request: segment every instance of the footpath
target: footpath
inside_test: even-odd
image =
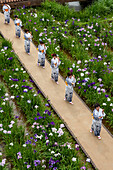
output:
[[[13,21],[8,25],[4,25],[4,15],[0,13],[0,31],[1,33],[6,39],[11,41],[12,43],[13,48],[19,59],[25,68],[26,70],[44,94],[49,99],[57,114],[59,115],[66,125],[75,138],[79,141],[83,149],[88,155],[99,170],[113,170],[113,139],[111,135],[107,132],[105,128],[102,127],[101,134],[102,139],[98,140],[94,135],[89,132],[91,126],[92,120],[91,113],[87,106],[81,100],[75,92],[73,96],[73,101],[74,105],[71,105],[65,101],[64,102],[65,89],[65,85],[64,81],[60,75],[59,78],[59,85],[58,85],[50,79],[51,71],[50,65],[46,59],[46,62],[45,69],[42,68],[37,66],[38,53],[37,52],[36,48],[32,42],[31,45],[31,54],[29,55],[26,54],[24,48],[24,41],[23,37],[24,35],[23,31],[21,37],[22,38],[18,39],[15,36],[15,27]]]

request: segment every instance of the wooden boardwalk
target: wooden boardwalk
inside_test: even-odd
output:
[[[63,79],[59,76],[59,85],[55,84],[52,80],[51,82],[50,76],[51,72],[50,65],[46,59],[46,67],[47,68],[43,69],[37,66],[37,52],[36,48],[32,43],[31,46],[31,55],[27,55],[25,52],[24,48],[24,44],[23,33],[20,39],[15,38],[15,28],[14,23],[11,19],[11,23],[9,25],[5,25],[4,22],[4,18],[3,14],[0,13],[0,31],[4,37],[12,42],[13,48],[16,54],[18,55],[19,59],[24,66],[35,82],[41,89],[41,90],[45,95],[50,100],[52,105],[55,109],[57,113],[64,121],[73,135],[80,143],[86,152],[93,161],[96,166],[99,170],[113,170],[113,139],[103,127],[102,128],[101,134],[102,140],[98,140],[94,135],[89,132],[90,127],[92,122],[91,113],[87,107],[80,99],[75,93],[73,96],[73,101],[74,105],[71,105],[64,101],[65,88],[65,84]]]

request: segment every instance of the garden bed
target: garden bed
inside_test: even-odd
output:
[[[40,91],[35,88],[33,81],[29,77],[29,76],[24,69],[20,64],[16,56],[11,48],[11,44],[6,40],[2,40],[2,46],[0,56],[0,63],[2,63],[0,66],[0,73],[3,77],[3,80],[7,86],[9,91],[11,95],[10,98],[13,99],[16,104],[26,119],[26,124],[28,125],[30,133],[25,134],[25,127],[18,126],[17,123],[18,116],[14,117],[12,113],[13,111],[7,99],[7,95],[2,84],[1,88],[2,90],[0,104],[1,111],[7,114],[7,120],[1,117],[1,125],[4,129],[0,131],[1,135],[1,139],[5,145],[4,152],[7,164],[9,161],[13,168],[19,169],[23,168],[28,169],[37,169],[35,168],[44,169],[76,169],[88,169],[88,168],[92,169],[89,164],[85,160],[87,159],[83,155],[77,143],[73,139],[70,135],[62,121],[55,115],[50,106],[47,100],[43,98]],[[11,125],[10,135],[6,134],[9,132],[8,128],[11,121],[14,126]],[[2,114],[2,116],[6,116],[5,114]],[[4,165],[4,167],[8,165]]]
[[[111,47],[109,42],[109,48],[107,42],[111,40],[105,38],[105,36],[101,39],[103,35],[102,31],[103,25],[101,22],[97,23],[92,19],[92,23],[90,20],[89,24],[82,26],[82,22],[79,21],[79,19],[72,18],[72,19],[63,21],[64,16],[63,14],[61,19],[60,19],[58,11],[56,12],[52,9],[52,16],[51,13],[50,7],[53,9],[51,4],[56,2],[50,2],[50,6],[48,8],[49,2],[47,3],[43,3],[43,9],[39,7],[38,9],[31,8],[27,9],[17,9],[13,15],[17,13],[23,22],[24,29],[27,28],[32,32],[33,36],[33,40],[37,46],[39,42],[39,38],[43,39],[43,40],[48,48],[47,51],[47,58],[50,62],[52,56],[50,55],[54,52],[58,54],[61,60],[60,71],[64,77],[66,76],[68,71],[71,70],[75,76],[77,80],[75,90],[90,108],[92,109],[94,104],[98,101],[105,110],[106,116],[106,121],[105,126],[109,124],[111,132],[113,132],[113,115],[112,117],[113,109],[113,98],[112,94],[113,88],[113,83],[112,79],[113,75],[113,56],[112,51],[107,50]],[[111,27],[107,28],[111,30]],[[54,20],[57,18],[58,20]],[[105,20],[106,26],[107,24]],[[62,7],[67,8],[68,7]],[[112,39],[111,42],[112,45]],[[63,13],[64,9],[62,12]]]

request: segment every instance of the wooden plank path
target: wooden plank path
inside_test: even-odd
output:
[[[94,135],[89,132],[90,127],[92,122],[91,113],[89,109],[87,107],[80,99],[76,94],[73,95],[73,99],[74,105],[71,105],[64,101],[65,88],[65,84],[63,79],[59,76],[59,85],[58,85],[52,81],[51,82],[50,76],[51,72],[50,65],[46,59],[46,68],[44,69],[37,66],[37,51],[35,46],[31,43],[31,54],[29,55],[26,54],[24,48],[24,41],[23,37],[24,35],[22,31],[22,37],[18,40],[15,36],[15,28],[14,23],[11,19],[11,23],[9,25],[5,25],[4,22],[4,18],[3,14],[0,13],[0,31],[4,37],[12,42],[13,48],[16,54],[18,55],[19,59],[33,79],[41,89],[47,98],[48,97],[55,109],[58,114],[64,121],[74,136],[80,143],[86,152],[90,157],[93,161],[96,166],[99,170],[113,170],[113,139],[106,130],[102,127],[101,135],[102,139],[103,140],[98,140]]]

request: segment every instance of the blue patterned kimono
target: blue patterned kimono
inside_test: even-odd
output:
[[[30,42],[32,39],[32,37],[30,33],[26,33],[24,34],[25,42],[25,49],[26,53],[30,53]]]
[[[59,66],[61,62],[59,59],[55,58],[56,59],[52,58],[51,61],[51,67],[52,69],[51,78],[54,79],[55,82],[59,82],[58,81],[59,67]]]
[[[2,9],[3,9],[4,14],[5,18],[5,23],[8,23],[9,25],[10,21],[10,13],[11,7],[8,5],[4,5]]]
[[[65,82],[66,84],[65,94],[65,98],[68,102],[72,102],[73,92],[73,87],[75,86],[76,80],[73,76],[71,78],[67,77]]]
[[[94,108],[93,114],[93,118],[92,123],[91,130],[94,131],[95,136],[100,136],[101,126],[103,117],[105,116],[105,113],[102,113],[102,109],[100,107],[99,112],[95,109]],[[99,117],[101,117],[102,116],[101,120]]]
[[[43,66],[44,68],[45,64],[45,56],[47,48],[43,43],[43,45],[39,44],[38,47],[38,65],[40,62],[40,66]]]
[[[15,23],[16,36],[17,37],[19,37],[20,39],[21,33],[21,29],[22,23],[20,19],[15,19],[14,23]]]

